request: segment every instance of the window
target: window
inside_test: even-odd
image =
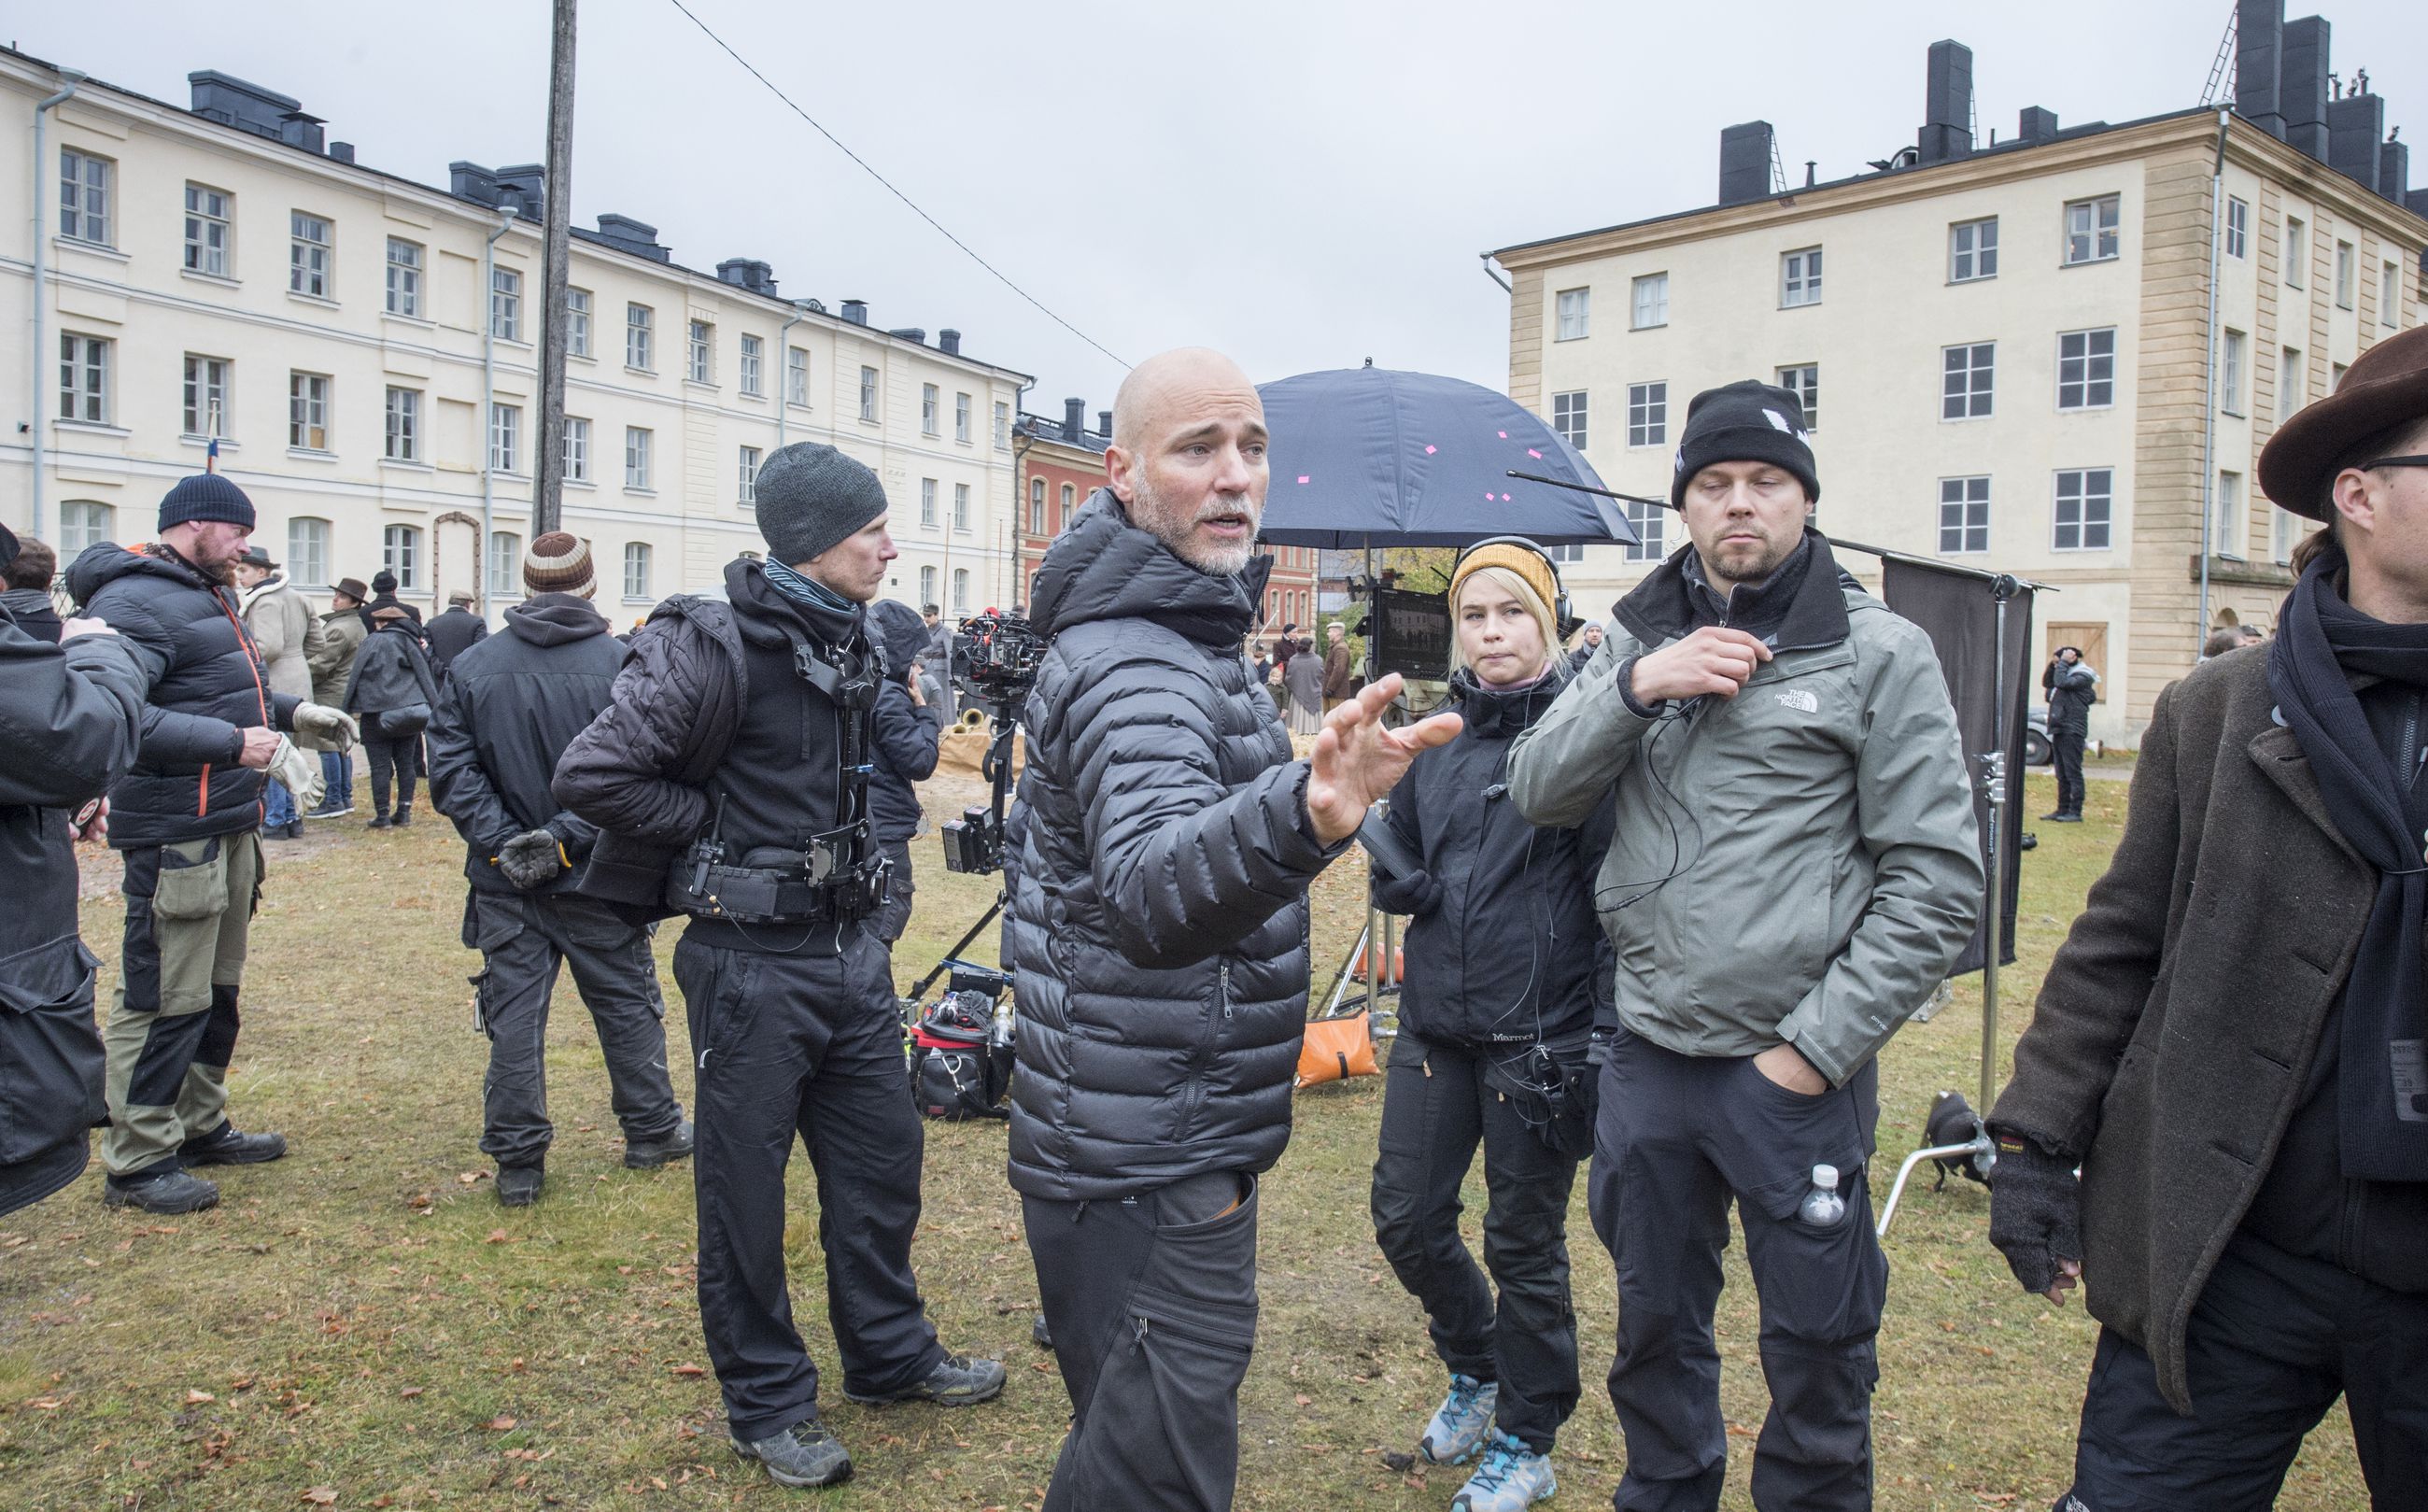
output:
[[[416,462],[420,459],[418,445],[421,392],[414,389],[391,386],[386,389],[384,458],[394,461]]]
[[[971,531],[970,487],[967,484],[958,483],[954,485],[953,518],[953,527],[956,532],[965,534]]]
[[[1009,405],[1003,402],[996,402],[993,405],[993,443],[996,450],[1008,452],[1009,445]]]
[[[299,587],[322,587],[328,584],[330,521],[309,517],[294,517],[288,521],[285,566],[289,583]]]
[[[2243,399],[2247,355],[2247,337],[2245,334],[2229,328],[2223,332],[2220,403],[2223,413],[2239,416],[2244,414]]]
[[[1572,340],[1585,338],[1589,333],[1590,308],[1590,288],[1572,288],[1556,293],[1556,340]]]
[[[863,421],[873,422],[878,420],[878,370],[864,365],[860,371],[860,419]]]
[[[649,600],[652,548],[647,542],[628,542],[623,549],[623,598],[627,602]]]
[[[290,372],[289,398],[289,448],[313,451],[329,451],[327,426],[330,380],[328,376],[297,370]]]
[[[63,331],[60,337],[60,382],[59,419],[95,424],[108,424],[107,383],[112,343],[106,339]]]
[[[228,359],[187,353],[184,358],[182,403],[182,434],[190,436],[225,436],[227,407],[232,365]]]
[[[2112,469],[2108,468],[2061,469],[2056,476],[2053,549],[2059,551],[2096,551],[2108,549],[2111,544]]]
[[[419,588],[418,567],[420,557],[420,529],[412,525],[392,524],[385,527],[383,533],[383,567],[396,576],[400,592],[409,592]]]
[[[937,496],[937,479],[922,479],[920,488],[920,505],[919,525],[925,529],[934,529],[938,523]]]
[[[963,568],[955,568],[952,575],[952,591],[951,613],[958,617],[969,615],[969,600],[970,572]]]
[[[1059,516],[1054,523],[1058,531],[1068,524],[1075,509],[1076,491],[1074,485],[1066,483],[1059,489]]]
[[[755,507],[756,476],[762,461],[762,452],[759,447],[744,446],[739,449],[738,463],[738,502],[745,507]]]
[[[1975,281],[1996,277],[1998,219],[1993,218],[1951,224],[1949,235],[1949,282]]]
[[[1031,479],[1029,490],[1027,534],[1041,536],[1046,534],[1045,512],[1047,485],[1043,478]]]
[[[1667,322],[1668,302],[1668,281],[1665,271],[1634,278],[1632,284],[1632,328],[1639,330],[1665,326]]]
[[[1949,346],[1943,350],[1943,421],[1990,417],[1993,412],[1994,342]]]
[[[588,483],[592,480],[587,459],[590,453],[591,421],[585,418],[566,416],[563,428],[564,463],[563,468],[564,480],[567,482]]]
[[[1551,403],[1553,431],[1579,452],[1584,451],[1588,443],[1588,399],[1586,391],[1554,393]]]
[[[386,242],[386,313],[413,320],[421,318],[421,283],[424,251],[422,245],[390,237]]]
[[[2354,309],[2357,279],[2356,269],[2356,254],[2354,243],[2338,240],[2336,244],[2334,269],[2336,304],[2340,308]]]
[[[107,246],[111,244],[111,179],[114,169],[113,161],[70,148],[61,149],[59,236]]]
[[[2215,495],[2215,518],[2212,534],[2212,552],[2217,556],[2239,560],[2245,557],[2248,524],[2242,491],[2242,475],[2232,471],[2220,471]]]
[[[494,471],[510,474],[518,472],[519,444],[521,412],[520,407],[492,403],[490,409],[490,468]]]
[[[521,544],[519,536],[511,532],[496,531],[489,535],[486,573],[488,593],[493,596],[518,597],[521,591],[520,573]]]
[[[2348,370],[2348,366],[2340,363],[2331,363],[2329,391],[2330,395],[2338,391]]]
[[[592,355],[591,333],[593,300],[591,291],[568,287],[566,293],[566,347],[568,356],[588,358]]]
[[[2058,405],[2059,410],[2109,407],[2113,404],[2115,328],[2062,334],[2059,338]]]
[[[922,385],[921,430],[923,435],[935,436],[939,434],[939,388],[933,385]]]
[[[625,486],[630,489],[648,489],[650,485],[650,469],[652,432],[646,428],[628,426],[626,430],[625,450]]]
[[[1658,562],[1665,556],[1665,520],[1668,511],[1656,505],[1629,501],[1622,505],[1630,522],[1634,528],[1639,539],[1624,549],[1624,559],[1631,562]]]
[[[1665,441],[1666,386],[1665,381],[1633,385],[1629,387],[1628,445],[1632,447],[1664,445]]]
[[[972,440],[972,398],[968,393],[957,391],[955,408],[955,437],[958,442],[966,444]]]
[[[1548,558],[1556,564],[1574,564],[1583,561],[1583,549],[1582,545],[1567,544],[1548,546],[1544,549]]]
[[[215,277],[230,277],[230,241],[232,231],[231,196],[225,191],[189,182],[185,187],[184,265],[185,270]]]
[[[2302,350],[2289,346],[2282,349],[2280,373],[2277,397],[2276,416],[2280,421],[2297,412],[2305,403],[2305,367]]]
[[[1822,248],[1814,247],[1782,255],[1780,266],[1780,307],[1793,307],[1819,304],[1822,296]]]
[[[108,540],[113,533],[111,506],[92,501],[66,501],[60,507],[58,553],[62,561],[71,561],[90,547]]]
[[[806,407],[810,404],[809,391],[810,372],[809,354],[805,348],[790,347],[787,353],[786,386],[786,402],[791,404]]]
[[[2225,251],[2227,255],[2239,259],[2248,255],[2249,204],[2242,199],[2230,197],[2228,201],[2225,232]]]
[[[2116,259],[2120,251],[2120,196],[2112,195],[2070,203],[2065,207],[2064,265]]]
[[[1816,364],[1780,368],[1777,372],[1779,386],[1797,395],[1802,404],[1804,428],[1809,432],[1818,429],[1818,369]]]
[[[2379,298],[2379,314],[2381,325],[2391,328],[2399,324],[2401,298],[2400,266],[2395,260],[2386,260],[2381,266],[2381,287]]]
[[[2284,254],[2284,282],[2289,286],[2298,288],[2305,287],[2307,254],[2306,228],[2305,222],[2297,217],[2288,217],[2285,223],[2283,246]]]
[[[322,300],[331,298],[332,224],[324,218],[295,210],[290,216],[290,263],[289,292]]]
[[[518,271],[493,266],[491,276],[490,304],[490,327],[492,336],[498,339],[520,342],[520,315],[522,274]]]
[[[756,397],[763,395],[763,344],[761,337],[754,335],[745,335],[739,340],[739,389],[745,395]]]
[[[1989,550],[1989,477],[1941,479],[1939,549],[1942,554],[1978,553]]]
[[[654,371],[653,325],[653,310],[648,306],[637,304],[627,304],[626,366],[644,371]]]
[[[919,568],[919,607],[924,611],[927,605],[939,603],[938,585],[938,569],[930,565]]]
[[[2300,518],[2281,508],[2272,506],[2272,560],[2278,565],[2289,564],[2294,547],[2298,542],[2302,527]]]
[[[712,343],[713,328],[709,322],[694,320],[687,323],[687,338],[686,378],[690,382],[706,385],[714,382]]]

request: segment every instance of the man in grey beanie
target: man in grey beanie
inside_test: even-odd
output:
[[[832,1484],[850,1473],[849,1455],[820,1423],[817,1375],[793,1323],[784,1273],[784,1169],[796,1128],[817,1175],[829,1307],[847,1397],[873,1405],[915,1399],[960,1406],[993,1397],[1006,1379],[999,1361],[947,1354],[926,1317],[909,1259],[919,1212],[923,1128],[908,1095],[887,951],[865,925],[887,901],[887,874],[867,812],[872,717],[883,672],[865,616],[894,558],[883,487],[870,468],[829,447],[805,442],[775,452],[758,473],[757,512],[768,556],[728,565],[728,601],[681,595],[661,603],[633,640],[609,706],[564,752],[553,783],[558,801],[601,831],[579,886],[588,895],[691,916],[674,960],[694,1044],[699,1310],[735,1450],[788,1487]]]

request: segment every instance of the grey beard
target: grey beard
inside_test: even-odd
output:
[[[1159,500],[1145,488],[1142,479],[1136,488],[1137,497],[1131,507],[1132,520],[1141,524],[1189,567],[1212,578],[1235,577],[1244,570],[1255,552],[1253,534],[1238,546],[1216,549],[1207,560],[1191,555],[1191,535],[1197,520],[1193,514],[1186,521],[1170,522]]]

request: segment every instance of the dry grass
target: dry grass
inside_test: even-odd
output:
[[[803,1504],[730,1455],[694,1313],[689,1174],[624,1172],[597,1045],[568,987],[550,1039],[557,1139],[545,1202],[511,1215],[496,1208],[475,1142],[485,1042],[470,1027],[458,846],[443,824],[367,834],[358,813],[324,842],[273,843],[269,894],[255,932],[233,1109],[243,1126],[284,1128],[296,1152],[282,1164],[221,1173],[227,1201],[210,1213],[162,1222],[102,1209],[97,1173],[44,1205],[0,1221],[0,1481],[23,1508],[613,1508]],[[1379,1452],[1405,1448],[1443,1386],[1417,1312],[1374,1251],[1365,1203],[1381,1089],[1372,1079],[1302,1096],[1296,1140],[1266,1188],[1260,1343],[1242,1404],[1242,1508],[1441,1508],[1459,1478],[1387,1471]],[[2064,1482],[2092,1330],[2078,1306],[2057,1311],[2018,1292],[1985,1240],[1986,1194],[1963,1184],[1915,1192],[1890,1242],[1893,1278],[1877,1409],[1880,1505],[1901,1509],[2043,1506]],[[1026,1341],[1035,1287],[1002,1170],[1001,1125],[929,1126],[918,1266],[931,1309],[952,1346],[1004,1355],[1014,1379],[1001,1403],[963,1413],[830,1404],[828,1420],[853,1448],[860,1475],[815,1504],[837,1508],[1013,1508],[1034,1503],[1048,1474],[1067,1408],[1051,1359]],[[2125,785],[2092,783],[2091,824],[2046,827],[2025,869],[2023,962],[2006,977],[2010,1046],[2050,953],[2113,844]],[[1588,1388],[1560,1449],[1561,1507],[1605,1501],[1621,1467],[1615,1424],[1595,1381],[1614,1337],[1611,1267],[1585,1223],[1582,1181],[1570,1232]],[[1974,1086],[1979,1033],[1977,981],[1933,1021],[1902,1032],[1885,1058],[1878,1192],[1912,1146],[1933,1089]],[[907,982],[984,908],[989,883],[943,874],[923,841],[918,916],[897,960]],[[1727,1416],[1749,1432],[1764,1413],[1750,1289],[1734,1250],[1721,1317]],[[2282,1505],[2321,1511],[2366,1502],[2339,1413],[2298,1466]],[[795,1293],[814,1355],[830,1362],[807,1172],[793,1184]],[[1319,985],[1356,928],[1360,879],[1353,861],[1318,887]],[[87,901],[87,937],[112,955],[120,907],[107,890]],[[1736,1438],[1729,1504],[1745,1505],[1747,1437]],[[931,813],[956,813],[969,788],[930,793]],[[668,1021],[672,1053],[686,1053],[679,1011]]]

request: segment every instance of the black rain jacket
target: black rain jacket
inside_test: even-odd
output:
[[[915,835],[923,814],[914,784],[931,777],[937,765],[943,731],[942,712],[935,703],[914,703],[905,684],[912,665],[927,649],[927,632],[919,615],[905,604],[886,600],[872,606],[869,617],[879,635],[886,665],[885,683],[871,717],[873,758],[867,798],[876,837],[880,843],[907,842]]]

